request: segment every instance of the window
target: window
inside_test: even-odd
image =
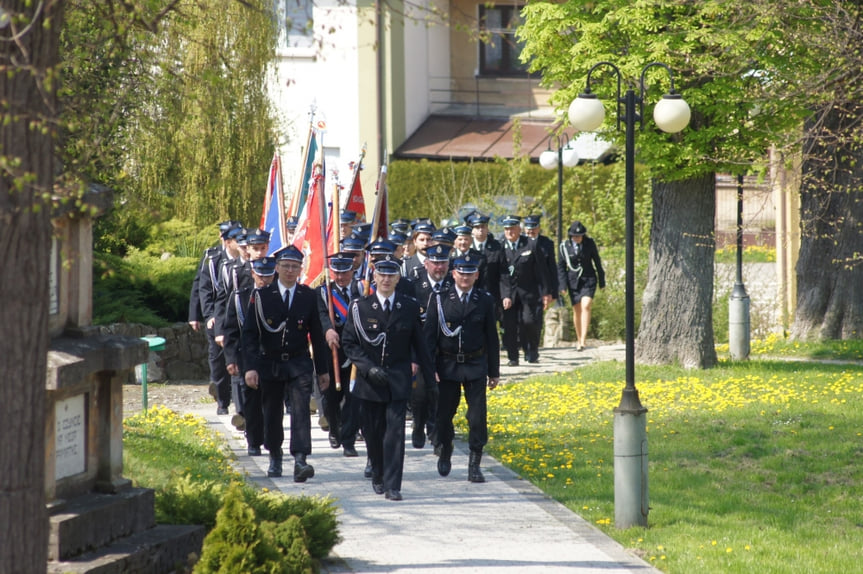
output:
[[[521,6],[501,6],[479,5],[479,17],[480,33],[485,41],[480,41],[480,62],[479,71],[481,75],[498,76],[523,76],[527,74],[527,64],[523,64],[519,59],[523,45],[515,38],[515,31],[522,22],[522,18],[520,14]]]
[[[274,10],[279,30],[278,48],[307,48],[313,46],[313,13],[314,3],[310,0],[274,0]]]

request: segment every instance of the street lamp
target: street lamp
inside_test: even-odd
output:
[[[750,299],[746,291],[742,276],[743,230],[743,174],[737,176],[737,190],[736,281],[729,299],[729,350],[732,360],[747,360],[750,353]]]
[[[563,221],[563,167],[572,167],[578,164],[579,158],[576,150],[571,147],[571,143],[568,136],[565,133],[557,136],[550,136],[549,140],[548,149],[540,154],[539,159],[540,165],[545,169],[549,170],[557,167],[558,176],[557,187],[558,210],[557,215],[557,245],[563,244],[563,233],[562,229]],[[556,138],[557,147],[556,151],[551,148],[551,141]],[[565,142],[560,141],[562,136],[565,140]]]
[[[619,131],[622,118],[625,123],[625,277],[626,381],[619,406],[614,410],[615,523],[618,528],[646,526],[649,508],[648,485],[646,414],[647,410],[640,402],[634,376],[634,237],[635,125],[644,128],[645,73],[652,67],[661,67],[667,71],[670,81],[670,90],[654,108],[654,122],[660,130],[669,133],[679,132],[688,125],[691,114],[688,104],[675,91],[672,71],[667,65],[656,62],[648,64],[642,69],[637,93],[631,86],[621,98],[621,71],[611,62],[603,61],[594,65],[587,74],[586,90],[571,103],[568,112],[571,125],[579,131],[594,131],[603,124],[605,117],[604,106],[591,91],[591,75],[598,67],[609,66],[617,76],[616,102],[617,106],[616,122]]]

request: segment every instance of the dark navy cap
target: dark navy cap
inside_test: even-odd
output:
[[[243,227],[238,235],[237,234],[236,240],[238,245],[244,246],[248,245],[248,238],[249,230]]]
[[[293,245],[289,245],[284,247],[273,253],[273,257],[278,261],[286,260],[291,261],[302,262],[304,257],[303,253]]]
[[[444,244],[448,245],[452,245],[455,239],[455,233],[448,228],[442,228],[437,230],[432,233],[432,241],[436,243]]]
[[[415,225],[413,225],[413,230],[415,234],[422,233],[432,234],[436,229],[435,225],[431,221],[427,220],[420,220],[422,221],[417,221]]]
[[[438,244],[426,249],[427,258],[436,262],[449,261],[449,254],[452,248],[450,245],[442,244]]]
[[[587,231],[586,227],[579,221],[574,221],[569,228],[568,232],[568,236],[585,235]]]
[[[233,220],[229,220],[219,224],[220,234],[221,239],[227,239],[229,233],[238,228],[242,228],[243,227],[241,222]]]
[[[472,235],[472,228],[467,225],[460,225],[454,228],[453,227],[453,231],[456,236]]]
[[[241,222],[234,220],[226,220],[218,224],[219,232],[220,230],[220,235],[223,234],[230,229],[234,227],[242,227]]]
[[[514,215],[506,215],[501,221],[503,227],[510,227],[519,226],[521,222],[521,217]]]
[[[392,231],[388,236],[388,240],[396,246],[400,246],[405,244],[407,240],[407,236],[403,233],[395,231]]]
[[[400,233],[405,234],[410,230],[410,221],[404,218],[400,218],[390,223],[390,230]]]
[[[354,236],[350,236],[342,240],[340,247],[343,252],[350,252],[355,253],[364,251],[366,243],[363,239]]]
[[[375,272],[387,275],[401,275],[401,266],[399,260],[392,255],[388,254],[374,262],[374,268]]]
[[[468,254],[463,256],[455,258],[452,263],[453,269],[462,273],[477,273],[479,269],[479,258]]]
[[[466,220],[471,227],[475,227],[484,224],[488,224],[490,220],[489,216],[483,215],[477,212],[469,216]]]
[[[258,245],[268,243],[270,240],[270,233],[264,230],[260,229],[255,229],[255,230],[247,232],[247,238],[246,240],[249,245]]]
[[[291,231],[295,230],[298,224],[298,218],[299,217],[293,216],[286,218],[286,228],[290,231]]]
[[[255,273],[261,276],[271,276],[275,274],[276,260],[274,257],[270,256],[258,259],[251,262],[252,268]]]
[[[371,239],[372,229],[372,223],[363,223],[361,224],[356,224],[352,226],[352,231],[351,235],[354,235],[363,239],[367,242]]]
[[[231,227],[223,234],[223,238],[236,240],[242,235],[247,233],[247,230],[244,228],[239,226],[237,227]]]
[[[525,229],[532,229],[540,226],[540,222],[541,216],[540,214],[533,214],[524,217],[523,222]]]
[[[348,210],[343,210],[340,214],[340,222],[345,224],[354,223],[356,220],[357,216],[356,212]]]
[[[394,253],[396,246],[395,244],[386,239],[381,238],[376,241],[368,246],[369,253],[372,255],[390,254]]]
[[[340,252],[329,256],[328,263],[331,270],[338,272],[342,272],[351,271],[353,268],[353,257],[352,253]]]

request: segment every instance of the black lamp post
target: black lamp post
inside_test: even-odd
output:
[[[742,275],[743,233],[743,174],[737,176],[737,218],[736,241],[736,280],[729,298],[729,353],[733,360],[747,360],[750,353],[750,299],[746,291]]]
[[[579,158],[576,150],[571,147],[571,143],[568,136],[564,133],[563,134],[550,137],[548,149],[540,154],[539,163],[543,168],[548,170],[557,168],[558,177],[557,182],[557,246],[563,243],[563,167],[572,167],[578,164]],[[556,150],[552,149],[551,142],[556,139]]]
[[[594,131],[604,123],[605,112],[602,104],[591,91],[591,74],[600,66],[610,67],[617,76],[616,102],[617,106],[616,122],[619,131],[622,118],[625,124],[625,307],[626,349],[625,353],[626,381],[619,406],[615,409],[614,422],[615,490],[615,524],[619,529],[634,526],[647,526],[648,504],[646,409],[641,404],[635,384],[634,367],[634,295],[635,129],[636,121],[643,130],[644,122],[643,116],[646,72],[653,67],[661,67],[667,71],[670,81],[670,90],[654,108],[654,120],[658,128],[667,133],[677,133],[688,125],[691,113],[688,105],[674,89],[673,73],[667,65],[655,62],[648,64],[642,69],[637,92],[630,86],[621,98],[621,71],[611,62],[603,61],[594,65],[588,72],[585,92],[579,95],[569,107],[569,118],[571,125],[580,131]]]

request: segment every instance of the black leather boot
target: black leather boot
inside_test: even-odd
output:
[[[294,482],[304,482],[309,478],[314,477],[314,469],[311,465],[306,463],[306,454],[295,454],[295,461],[293,477]]]
[[[480,469],[480,464],[482,456],[482,452],[477,452],[471,451],[469,456],[468,477],[468,481],[476,483],[481,483],[485,482],[485,478]]]
[[[281,449],[270,450],[270,464],[267,473],[267,477],[282,477],[282,464],[283,454]]]
[[[451,470],[451,458],[453,451],[453,444],[441,444],[440,456],[437,463],[437,467],[438,471],[441,476],[448,476]]]

